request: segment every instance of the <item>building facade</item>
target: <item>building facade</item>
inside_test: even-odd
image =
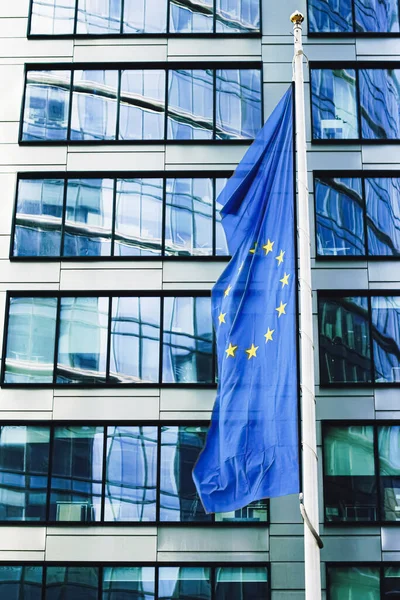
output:
[[[255,503],[235,513],[205,515],[190,475],[204,441],[216,390],[215,346],[210,314],[210,289],[228,261],[228,252],[219,217],[218,193],[292,80],[293,36],[289,16],[296,8],[305,14],[306,105],[314,302],[319,490],[323,597],[329,600],[376,600],[400,598],[400,261],[400,11],[397,0],[288,0],[279,4],[249,0],[206,0],[202,3],[173,0],[15,0],[0,7],[0,69],[3,86],[0,98],[0,278],[2,357],[0,400],[0,599],[75,599],[300,600],[304,598],[303,528],[297,495]]]

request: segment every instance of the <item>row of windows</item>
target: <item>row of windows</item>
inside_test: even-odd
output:
[[[198,257],[228,254],[224,232],[221,225],[219,211],[222,207],[215,201],[227,179],[181,177],[123,178],[80,176],[66,179],[65,175],[56,178],[53,174],[50,178],[18,179],[13,245],[11,249],[11,257],[126,257],[193,256]]]
[[[67,522],[96,523],[224,523],[265,524],[267,520],[267,501],[258,501],[240,510],[212,515],[205,513],[192,479],[192,470],[204,444],[208,426],[192,423],[189,425],[70,425],[0,425],[0,522],[63,523]]]
[[[309,34],[321,33],[346,34],[362,34],[375,33],[398,34],[400,30],[400,17],[398,0],[308,0]]]
[[[178,598],[188,600],[227,600],[238,599],[242,600],[269,599],[269,575],[267,566],[242,566],[234,563],[229,566],[204,566],[180,565],[158,566],[106,565],[102,566],[74,565],[0,565],[0,597],[5,600],[23,599],[28,600],[170,600]]]
[[[32,0],[29,35],[52,36],[92,35],[97,36],[107,35],[170,34],[239,34],[260,33],[260,0],[206,0],[201,4],[188,1],[173,0],[81,0]]]
[[[400,598],[400,567],[397,565],[362,564],[350,565],[336,565],[332,564],[327,566],[327,578],[328,600],[395,600]]]
[[[23,116],[20,138],[22,142],[36,142],[45,141],[62,142],[71,141],[75,142],[153,140],[220,140],[253,139],[261,126],[262,111],[261,72],[259,68],[230,68],[229,64],[222,68],[201,68],[197,65],[179,68],[114,68],[101,69],[90,67],[71,69],[70,64],[62,67],[27,69]]]

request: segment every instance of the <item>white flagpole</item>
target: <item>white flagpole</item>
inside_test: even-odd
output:
[[[294,26],[294,68],[297,164],[298,224],[300,315],[300,351],[301,367],[300,374],[301,386],[302,432],[303,495],[300,506],[304,522],[305,578],[305,600],[321,600],[320,550],[318,500],[318,494],[315,401],[314,378],[314,359],[312,305],[309,211],[308,199],[307,162],[304,93],[302,30],[303,15],[297,11],[290,18]]]

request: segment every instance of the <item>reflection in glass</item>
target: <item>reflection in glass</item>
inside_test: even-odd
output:
[[[375,472],[373,426],[330,426],[325,429],[324,444],[324,476],[325,516],[326,520],[332,522],[373,522],[378,519],[377,510],[377,494]]]
[[[43,566],[18,566],[2,565],[0,568],[0,597],[3,600],[42,600],[42,588]]]
[[[107,447],[105,497],[105,521],[156,521],[157,459],[157,445],[158,431],[156,427],[111,427],[107,427]]]
[[[65,297],[61,299],[60,320],[60,328],[57,367],[57,383],[89,383],[94,384],[104,382],[106,373],[107,336],[108,322],[108,298],[100,297]]]
[[[135,0],[135,2],[132,1],[124,2],[123,29],[123,33],[129,34],[140,33],[162,33],[166,32],[167,4],[167,0]]]
[[[218,202],[218,197],[228,180],[227,178],[217,178],[215,181],[215,193],[216,197],[215,214],[216,221],[215,228],[215,235],[216,239],[215,244],[215,255],[229,255],[229,252],[225,234],[221,221],[221,216],[220,212],[223,206]]]
[[[168,97],[168,139],[212,139],[213,135],[213,72],[209,70],[183,70],[169,70]]]
[[[162,232],[163,186],[163,179],[121,179],[117,180],[114,245],[114,256],[152,256],[161,254]]]
[[[215,513],[215,522],[267,522],[267,500],[259,500],[251,503],[247,506],[241,509],[225,513]]]
[[[159,592],[158,596],[159,600],[173,600],[178,598],[188,600],[211,600],[211,581],[210,583],[211,572],[210,568],[186,566],[188,567],[159,567]]]
[[[78,0],[77,21],[77,34],[93,34],[97,35],[108,34],[119,34],[121,22],[121,4],[122,0]]]
[[[213,336],[212,331],[210,297],[165,297],[164,302],[163,348],[163,383],[209,383],[213,382],[212,365],[212,344]]]
[[[0,521],[46,521],[46,502],[49,460],[49,442],[50,436],[49,427],[29,426],[1,426],[0,431]],[[0,593],[0,598],[7,597]]]
[[[72,427],[55,427],[50,490],[50,521],[66,521],[87,522],[100,521],[101,515],[101,499],[104,427],[90,426],[74,426]]]
[[[114,297],[112,301],[110,379],[117,383],[157,383],[159,379],[159,354],[160,332],[160,298],[148,297]]]
[[[73,34],[74,28],[75,0],[32,0],[30,34],[35,35],[54,35]]]
[[[250,0],[216,0],[216,33],[247,33],[260,31],[260,3]]]
[[[353,0],[309,0],[308,7],[308,13],[309,33],[321,32],[326,33],[332,33],[353,32],[352,4]]]
[[[70,566],[66,567],[56,566],[47,566],[46,571],[46,587],[45,596],[46,600],[98,600],[99,570],[97,567],[90,567]]]
[[[373,567],[369,566],[357,565],[358,566],[338,567],[328,566],[329,596],[330,600],[380,600],[380,573],[379,566]]]
[[[118,71],[114,70],[74,70],[71,127],[71,140],[113,140],[116,136]]]
[[[356,84],[356,74],[354,69],[313,69],[311,73],[312,105],[313,139],[357,139],[359,135],[357,117]]]
[[[356,32],[373,32],[390,33],[399,32],[399,6],[397,0],[354,0]]]
[[[67,139],[68,122],[70,98],[71,72],[58,70],[39,71],[28,70],[26,77],[26,87],[22,137],[22,141],[62,141]]]
[[[104,567],[103,572],[103,591],[102,600],[153,600],[155,597],[155,567]]]
[[[50,297],[11,297],[10,301],[8,325],[4,381],[6,383],[53,383],[54,352],[57,305],[57,299]]]
[[[194,2],[191,0],[170,0],[170,33],[212,33],[213,29],[213,0],[198,0]]]
[[[213,222],[212,218],[213,208],[213,198],[212,179],[207,179],[179,178],[175,179],[168,179],[166,183],[166,212],[165,235],[165,254],[170,255],[191,255],[204,256],[213,254]]]
[[[383,256],[388,255],[400,257],[400,178],[387,178],[365,178],[366,207],[367,211],[368,235],[368,251],[370,255],[378,255]]]
[[[397,424],[396,426],[384,426],[378,427],[378,440],[380,483],[380,494],[381,520],[395,522],[400,521],[400,428]]]
[[[159,140],[164,138],[165,110],[165,70],[123,70],[121,77],[120,112],[119,139]]]
[[[382,581],[383,600],[394,600],[400,597],[400,568],[396,566],[391,566],[389,567],[384,567],[384,577]]]
[[[18,188],[13,256],[60,256],[61,228],[63,204],[64,181],[60,179],[21,179],[18,183]]]
[[[224,567],[216,569],[216,589],[215,600],[231,600],[235,599],[246,600],[252,600],[264,598],[268,598],[268,575],[266,567]]]
[[[257,69],[225,69],[216,71],[216,139],[254,138],[261,127],[261,72]]]
[[[316,218],[317,232],[317,251],[320,256],[365,256],[364,215],[363,211],[364,207],[361,178],[316,178],[315,185]]]
[[[320,327],[320,375],[322,384],[333,383],[350,383],[371,382],[371,356],[368,314],[368,301],[366,297],[333,297],[331,298],[320,298],[319,305]]]
[[[360,105],[362,135],[363,139],[398,139],[400,135],[400,69],[359,69]]]
[[[400,297],[388,297],[380,296],[371,298],[372,314],[373,342],[373,349],[375,372],[375,381],[378,383],[389,383],[400,382]]]
[[[111,256],[111,249],[112,216],[113,204],[113,191],[114,181],[110,179],[69,179],[67,186],[67,192],[65,226],[63,256]]]

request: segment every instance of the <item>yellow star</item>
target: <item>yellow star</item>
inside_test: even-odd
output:
[[[288,281],[290,276],[290,274],[286,274],[286,272],[284,276],[281,280],[280,278],[280,282],[282,282],[282,288],[286,285],[288,285]]]
[[[232,288],[231,284],[230,286],[229,284],[228,287],[224,292],[224,297],[227,297],[229,294]]]
[[[278,262],[278,265],[282,264],[282,263],[284,259],[283,256],[284,258],[285,251],[281,250],[280,254],[276,257],[275,257]]]
[[[274,310],[278,311],[278,319],[282,314],[286,314],[285,312],[285,308],[287,305],[287,303],[283,304],[281,300],[280,306]]]
[[[257,246],[257,242],[255,242],[254,246],[255,247],[249,250],[251,251],[248,251],[252,254],[255,254]]]
[[[265,255],[269,255],[267,254],[272,251],[274,243],[275,242],[271,242],[268,238],[267,244],[263,245],[263,247],[262,247],[265,251]]]
[[[253,343],[250,348],[246,350],[246,352],[248,355],[248,357],[249,361],[251,357],[256,357],[256,351],[257,351],[259,347],[255,347]]]
[[[266,344],[269,341],[273,341],[272,334],[273,334],[275,330],[270,330],[270,328],[268,328],[268,330],[266,334],[264,334],[264,336],[266,339]]]
[[[225,319],[226,313],[223,313],[221,312],[218,317],[219,320],[219,324],[225,323]]]
[[[229,345],[227,349],[225,351],[227,355],[227,359],[229,356],[234,357],[235,357],[235,353],[238,347],[237,345],[235,346],[233,346],[230,342]]]

